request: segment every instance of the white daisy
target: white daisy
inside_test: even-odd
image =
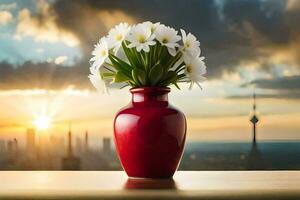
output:
[[[181,38],[178,34],[177,36],[178,31],[170,27],[168,27],[164,25],[160,25],[156,28],[155,35],[157,40],[164,46],[166,46],[170,55],[175,56],[176,54],[176,47],[179,47],[179,44],[177,43]]]
[[[150,29],[151,33],[153,33],[157,30],[156,29],[160,24],[160,22],[154,23],[151,22],[151,21],[148,21],[144,22],[141,24]]]
[[[199,82],[203,82],[206,78],[202,75],[206,74],[206,67],[204,61],[204,57],[198,57],[194,58],[185,62],[185,70],[184,72],[188,80],[191,84],[190,85],[190,90],[194,84],[195,82],[201,89]]]
[[[131,48],[135,47],[139,53],[142,49],[144,52],[148,52],[150,51],[150,47],[148,46],[154,45],[156,44],[154,40],[155,36],[151,33],[150,29],[145,27],[146,26],[142,24],[138,24],[132,28],[127,38],[130,43],[127,47]]]
[[[182,50],[184,60],[189,60],[192,58],[199,57],[201,53],[200,47],[200,43],[194,35],[190,33],[189,32],[187,36],[185,31],[181,29],[182,39],[183,43],[183,47],[181,48],[181,52]]]
[[[107,37],[109,49],[113,48],[114,53],[116,54],[119,49],[120,48],[122,43],[126,37],[130,30],[130,26],[126,23],[120,23],[120,24],[115,26],[114,28],[110,30]]]
[[[92,68],[99,70],[99,68],[103,65],[105,61],[108,57],[109,56],[107,40],[105,37],[102,37],[99,42],[95,45],[95,49],[92,52],[93,57],[90,60],[90,61],[92,64]]]
[[[88,77],[93,85],[98,91],[105,92],[107,91],[106,84],[102,78],[101,78],[99,70],[95,69],[94,67],[90,67],[90,71],[91,73]]]

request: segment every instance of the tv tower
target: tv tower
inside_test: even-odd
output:
[[[255,90],[254,88],[253,95],[253,115],[251,119],[250,120],[250,121],[253,125],[253,139],[252,141],[255,145],[256,141],[256,125],[259,121],[259,120],[256,114],[256,97]]]
[[[256,97],[255,88],[253,91],[253,115],[250,121],[253,125],[253,137],[251,149],[248,156],[247,167],[248,170],[259,170],[266,169],[266,163],[257,145],[256,140],[256,125],[259,121],[256,111]]]

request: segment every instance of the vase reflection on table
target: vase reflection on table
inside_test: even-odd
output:
[[[178,189],[175,181],[173,178],[167,179],[144,179],[128,178],[123,187],[124,189],[131,190],[142,189],[151,190],[155,189],[156,190],[176,190]]]
[[[122,165],[129,177],[148,178],[168,178],[172,177],[177,168],[183,152],[186,134],[186,120],[184,114],[169,104],[168,99],[169,88],[152,88],[147,87],[143,88],[135,88],[130,90],[132,94],[132,102],[127,106],[119,111],[115,118],[114,127],[116,148]]]

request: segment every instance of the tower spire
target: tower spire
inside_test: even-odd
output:
[[[72,136],[71,127],[71,123],[69,123],[68,139],[68,156],[71,157],[72,157],[73,153],[72,146]]]
[[[253,112],[255,115],[256,109],[256,97],[255,88],[254,86],[253,93]]]
[[[257,116],[256,115],[256,97],[255,88],[254,86],[253,93],[253,115],[251,119],[250,120],[250,121],[253,125],[253,138],[252,143],[255,144],[256,144],[256,124],[257,124],[259,120]]]

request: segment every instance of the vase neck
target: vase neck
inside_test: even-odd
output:
[[[141,88],[134,88],[129,91],[132,93],[132,101],[133,103],[152,104],[163,104],[168,103],[168,94],[170,91],[170,89],[168,88],[154,87],[145,87]]]

